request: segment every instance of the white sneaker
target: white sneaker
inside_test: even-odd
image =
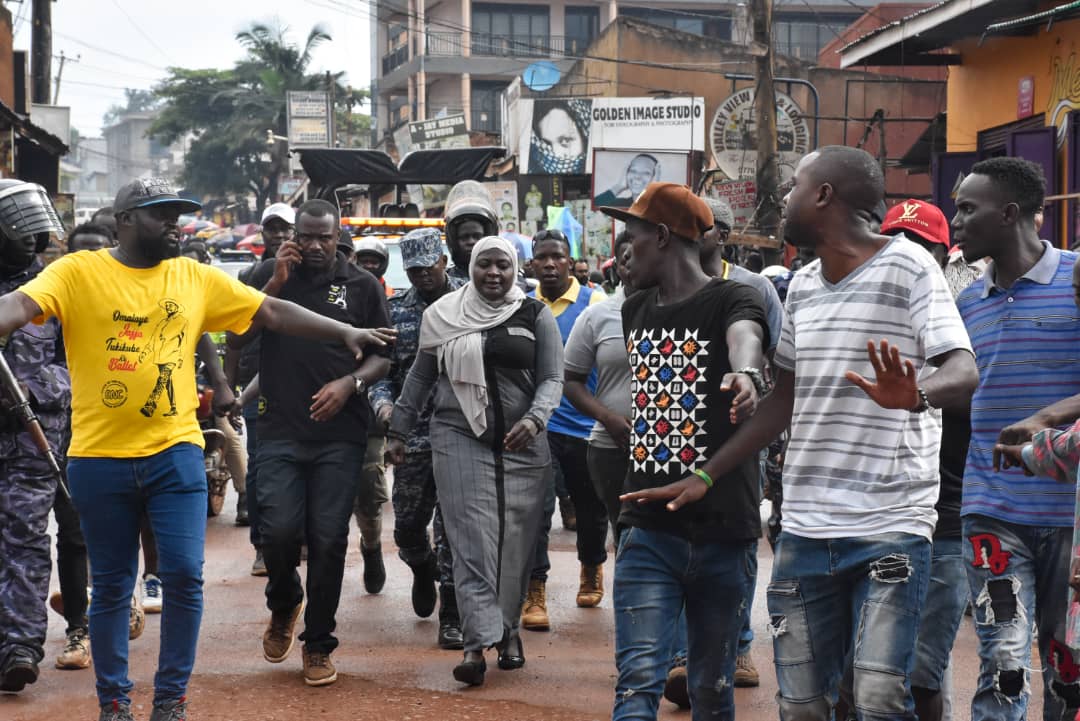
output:
[[[146,614],[156,614],[161,613],[162,607],[162,584],[159,578],[153,574],[146,574],[143,579],[142,584],[142,607]]]

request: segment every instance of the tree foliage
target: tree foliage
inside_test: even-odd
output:
[[[280,176],[288,165],[287,150],[283,142],[267,144],[267,130],[280,137],[287,133],[287,92],[297,90],[333,90],[336,115],[351,114],[352,109],[367,100],[367,91],[348,88],[341,84],[342,73],[311,74],[309,70],[314,50],[332,39],[328,32],[318,24],[310,30],[302,46],[290,42],[285,29],[256,23],[235,36],[248,54],[228,70],[171,69],[169,77],[155,88],[155,93],[164,100],[164,107],[149,132],[165,144],[192,135],[181,180],[188,189],[200,194],[255,193],[257,211],[276,195]]]
[[[104,128],[116,123],[122,115],[130,113],[147,112],[155,109],[160,101],[154,91],[150,90],[134,89],[128,88],[124,90],[125,101],[123,105],[114,104],[105,112],[102,122]]]

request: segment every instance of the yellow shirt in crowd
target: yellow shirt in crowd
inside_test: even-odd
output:
[[[79,252],[58,259],[19,290],[37,302],[44,314],[35,323],[55,315],[61,323],[72,384],[72,439],[68,455],[74,457],[138,458],[152,455],[180,443],[204,444],[196,417],[195,349],[202,332],[219,330],[246,331],[264,298],[263,294],[230,278],[222,271],[186,258],[169,259],[147,269],[129,268],[113,258],[108,249]]]

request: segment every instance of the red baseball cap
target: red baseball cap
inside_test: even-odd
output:
[[[890,208],[886,214],[881,227],[881,234],[892,235],[902,232],[912,233],[929,242],[944,245],[946,249],[950,249],[950,236],[949,225],[942,211],[933,204],[920,200],[908,199]]]

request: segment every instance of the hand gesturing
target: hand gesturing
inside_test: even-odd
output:
[[[885,339],[880,342],[880,356],[873,340],[867,342],[868,355],[876,376],[876,384],[851,370],[845,372],[845,378],[859,387],[882,408],[892,409],[911,410],[917,407],[920,401],[915,368],[910,360],[901,360],[899,350]]]

